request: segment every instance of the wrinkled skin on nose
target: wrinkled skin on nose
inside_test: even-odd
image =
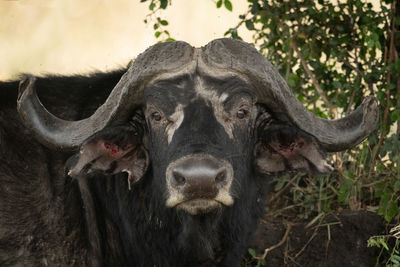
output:
[[[167,202],[167,206],[172,207],[178,207],[187,211],[192,214],[196,214],[213,209],[222,205],[229,206],[233,204],[233,199],[230,193],[230,189],[233,178],[233,170],[230,163],[223,160],[219,160],[211,155],[201,154],[189,154],[169,164],[166,172],[167,186],[170,193]]]
[[[224,82],[198,76],[191,79],[184,77],[170,81],[162,81],[145,88],[146,109],[145,114],[149,130],[149,147],[151,162],[158,168],[153,168],[153,174],[158,186],[164,191],[166,207],[181,209],[191,214],[206,213],[217,208],[234,205],[234,197],[239,194],[241,180],[249,176],[251,167],[250,160],[252,153],[252,125],[255,119],[253,100],[250,94],[243,93],[243,85],[239,94],[229,92],[236,88],[237,83]],[[237,113],[239,109],[245,115],[238,118]]]

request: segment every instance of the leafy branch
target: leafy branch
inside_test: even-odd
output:
[[[149,6],[148,6],[150,13],[146,15],[146,19],[144,21],[145,24],[148,24],[153,23],[154,36],[161,42],[168,41],[175,41],[175,39],[171,37],[169,31],[164,28],[170,24],[167,20],[163,19],[159,16],[160,11],[166,9],[168,5],[171,5],[171,2],[167,0],[141,0],[141,2],[150,2]]]
[[[233,8],[232,4],[230,0],[220,0],[216,1],[216,6],[217,8],[221,8],[222,4],[224,4],[224,5],[227,10],[232,11],[233,9]]]
[[[331,103],[321,87],[316,78],[310,69],[307,63],[302,56],[295,42],[292,42],[292,47],[297,54],[305,71],[310,78],[315,88],[322,99],[324,103],[332,114],[335,119],[338,117],[337,109],[335,109]]]

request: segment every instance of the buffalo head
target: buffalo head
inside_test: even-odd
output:
[[[33,130],[44,144],[60,149],[79,149],[79,153],[71,160],[69,175],[80,175],[99,170],[111,174],[128,172],[128,185],[140,180],[147,172],[161,189],[167,207],[181,209],[191,214],[206,213],[217,208],[234,205],[235,199],[242,198],[242,188],[253,182],[251,178],[257,173],[268,174],[297,169],[319,172],[326,172],[332,169],[325,160],[325,152],[344,150],[357,144],[373,130],[377,121],[377,103],[374,97],[367,97],[361,106],[346,117],[333,121],[322,119],[307,111],[292,93],[283,79],[268,61],[250,45],[234,39],[218,39],[201,48],[195,48],[184,42],[168,42],[154,45],[138,56],[116,86],[104,104],[89,118],[78,121],[66,121],[55,117],[43,107],[36,95],[34,87],[34,78],[29,77],[20,84],[19,111],[26,125]]]

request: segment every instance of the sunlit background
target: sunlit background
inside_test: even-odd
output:
[[[50,73],[69,74],[86,73],[98,70],[111,70],[125,65],[148,47],[158,41],[155,37],[152,22],[147,25],[143,22],[149,12],[148,3],[140,3],[140,0],[89,0],[85,1],[73,0],[0,0],[0,79],[5,80],[14,78],[21,73],[43,74]],[[237,23],[239,14],[245,13],[247,6],[247,1],[239,0],[233,0],[233,11],[231,12],[223,8],[217,9],[213,0],[173,0],[171,5],[159,15],[169,21],[167,28],[174,39],[186,41],[195,46],[201,46],[216,38],[223,37],[224,32]],[[250,41],[252,36],[243,29],[240,33],[245,40]]]

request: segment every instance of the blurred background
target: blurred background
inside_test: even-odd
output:
[[[146,18],[150,21],[154,17],[145,17],[150,13],[149,6],[150,2],[141,3],[137,0],[107,0],[85,1],[71,0],[67,1],[59,0],[0,0],[0,80],[10,79],[21,73],[43,74],[48,73],[70,74],[75,73],[85,73],[97,70],[111,70],[125,65],[148,47],[158,41],[154,34],[153,23],[144,24]],[[161,13],[169,22],[168,29],[171,35],[178,40],[184,40],[195,46],[201,46],[216,38],[222,37],[226,30],[238,21],[238,15],[247,11],[248,1],[232,0],[233,10],[217,9],[214,0],[173,0],[173,8],[168,8]],[[243,38],[250,41],[250,34],[243,28]]]

